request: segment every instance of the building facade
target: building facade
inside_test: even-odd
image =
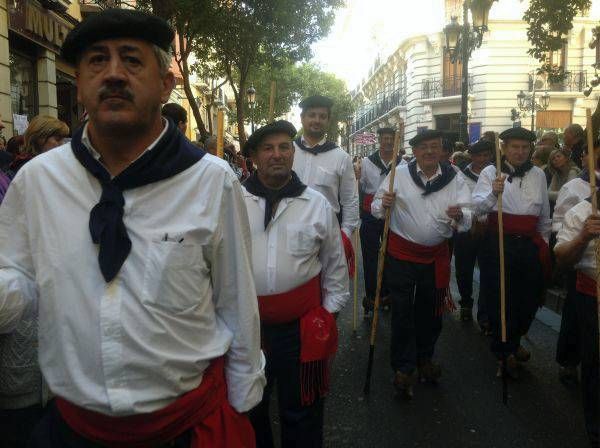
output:
[[[585,16],[576,18],[564,49],[551,55],[553,63],[563,66],[568,75],[562,83],[551,83],[543,76],[535,73],[541,64],[526,52],[531,46],[527,38],[527,24],[522,20],[528,1],[504,0],[493,4],[488,25],[489,31],[484,34],[482,46],[472,53],[469,70],[468,123],[470,140],[475,141],[486,131],[502,131],[519,119],[522,126],[541,132],[545,130],[561,131],[571,123],[585,124],[585,108],[595,109],[599,95],[595,92],[587,99],[583,94],[589,79],[595,77],[592,65],[596,60],[596,50],[590,49],[588,44],[592,39],[592,30],[598,26],[600,1],[594,1],[591,9]],[[353,98],[357,105],[357,112],[350,130],[352,139],[365,132],[376,132],[378,127],[391,126],[403,131],[403,148],[409,150],[407,141],[423,128],[438,129],[458,136],[462,88],[462,67],[460,62],[452,63],[445,47],[443,28],[450,20],[451,16],[462,16],[462,0],[439,0],[438,6],[446,11],[436,33],[412,36],[406,39],[386,58],[376,57],[368,76],[353,91]],[[513,108],[518,110],[517,96],[522,89],[528,95],[535,90],[538,97],[547,91],[550,97],[548,109],[534,114],[522,112],[520,117],[514,116]],[[359,145],[351,143],[351,155],[363,155],[373,150],[376,145]]]

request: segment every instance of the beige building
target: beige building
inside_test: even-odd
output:
[[[540,63],[526,53],[531,46],[527,39],[527,25],[522,18],[529,2],[517,0],[502,0],[493,4],[490,14],[489,30],[483,37],[483,45],[472,53],[469,69],[468,120],[471,141],[476,140],[486,131],[501,131],[513,125],[512,109],[518,109],[517,96],[522,89],[529,96],[535,88],[538,99],[547,91],[550,98],[547,110],[538,112],[533,117],[533,126],[536,131],[551,130],[561,131],[570,123],[585,123],[585,107],[595,108],[599,100],[596,91],[587,99],[582,93],[594,73],[592,66],[596,59],[596,51],[589,48],[593,29],[597,26],[600,15],[600,0],[594,0],[592,8],[586,16],[576,18],[563,49],[552,55],[552,62],[565,68],[567,76],[564,82],[553,84],[535,73]],[[403,147],[408,150],[408,142],[421,128],[439,129],[458,136],[462,89],[461,84],[462,68],[460,63],[452,63],[446,51],[443,29],[452,16],[462,16],[462,0],[436,0],[434,6],[444,9],[445,16],[438,19],[435,33],[409,36],[390,55],[375,57],[368,75],[353,91],[353,97],[358,106],[351,132],[352,136],[365,132],[375,132],[378,127],[391,126],[403,130]],[[352,144],[350,150],[353,155],[368,153],[374,149],[374,145],[360,145]],[[523,112],[519,119],[523,127],[532,128],[532,114]]]

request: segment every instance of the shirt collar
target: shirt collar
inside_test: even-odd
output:
[[[438,164],[436,171],[433,176],[432,175],[429,179],[420,167],[418,163],[417,164],[417,174],[422,178],[427,181],[431,181],[438,177],[442,175],[442,173],[440,165]]]
[[[88,131],[88,127],[89,123],[85,123],[83,131],[81,141],[86,148],[95,159],[99,161],[101,156],[94,148],[89,137]],[[163,117],[163,129],[159,136],[150,144],[138,158],[148,151],[155,147],[159,140],[163,137],[166,132],[168,128],[168,123]]]
[[[323,145],[326,141],[326,136],[323,137],[317,144],[313,145],[312,145],[305,140],[304,136],[301,137],[301,142],[304,146],[308,148],[312,148],[319,145]]]

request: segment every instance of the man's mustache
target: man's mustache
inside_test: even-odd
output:
[[[98,94],[99,98],[101,101],[109,98],[116,97],[124,99],[129,101],[133,101],[134,97],[133,93],[130,89],[126,87],[120,88],[111,87],[107,86],[103,86],[99,89]]]

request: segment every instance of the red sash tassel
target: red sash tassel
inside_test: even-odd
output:
[[[371,214],[371,206],[372,202],[374,199],[374,194],[366,194],[366,192],[363,196],[362,207],[364,212]]]
[[[550,250],[548,245],[537,230],[537,226],[539,217],[531,215],[516,215],[503,213],[503,225],[504,233],[508,235],[521,235],[530,238],[538,249],[538,256],[542,269],[544,280],[547,284],[551,281],[552,275],[552,266]],[[488,222],[489,228],[494,232],[498,232],[498,216],[496,212],[488,214]]]
[[[201,384],[195,389],[185,394],[163,409],[150,413],[121,417],[113,417],[85,409],[61,398],[56,399],[58,409],[62,417],[73,430],[85,438],[112,448],[141,448],[166,444],[191,429],[192,439],[191,448],[216,447],[239,448],[255,448],[255,438],[253,429],[247,417],[236,412],[229,404],[227,398],[227,389],[224,373],[224,357],[213,360],[203,376]]]
[[[310,405],[317,396],[322,397],[326,395],[329,389],[329,380],[330,364],[337,350],[338,342],[338,333],[334,316],[321,306],[321,279],[320,274],[306,283],[290,291],[283,293],[258,297],[258,301],[261,321],[267,324],[278,324],[287,323],[299,319],[300,323],[300,358],[301,400],[303,405]]]
[[[593,297],[597,297],[597,287],[596,280],[580,271],[577,271],[576,284],[576,288],[577,292]]]
[[[450,291],[450,253],[447,241],[435,246],[425,246],[409,241],[391,231],[389,233],[387,248],[387,253],[394,258],[421,264],[434,264],[436,294],[438,302],[436,309],[436,316],[440,316],[445,312],[450,312],[455,311],[456,307],[452,299]]]
[[[355,255],[353,246],[350,238],[346,235],[344,231],[341,231],[342,241],[345,255],[348,267],[349,275],[350,278],[353,278],[355,274]]]

